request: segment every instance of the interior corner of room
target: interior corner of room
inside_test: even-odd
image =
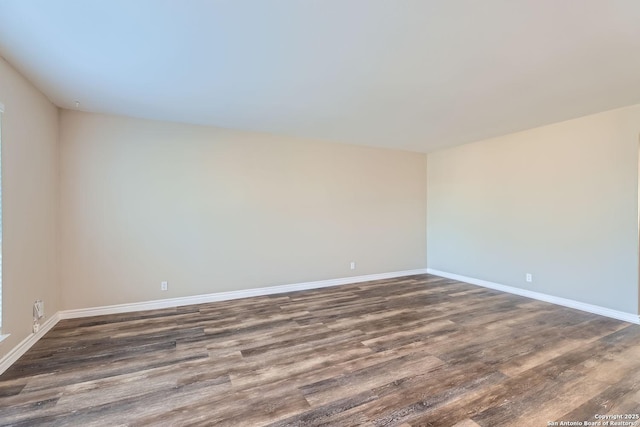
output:
[[[93,313],[101,307],[142,307],[151,302],[234,292],[244,295],[252,289],[328,281],[413,271],[426,271],[555,302],[635,322],[638,317],[638,142],[639,104],[482,141],[426,153],[361,146],[59,109],[3,59],[0,63],[0,99],[5,106],[2,125],[3,225],[3,330],[11,334],[0,347],[2,357],[33,336],[30,305],[37,299],[45,300],[50,321],[71,311]],[[168,282],[167,291],[160,291],[160,281]]]
[[[158,2],[154,0],[96,2],[7,0],[0,2],[0,425],[368,425],[482,427],[597,423],[618,413],[640,418],[640,100],[640,3],[527,1],[338,1]]]
[[[58,109],[4,60],[0,62],[0,97],[5,106],[2,129],[3,193],[3,330],[12,333],[0,349],[3,356],[32,335],[30,306],[34,300],[43,299],[52,318],[61,312],[301,283],[406,271],[428,271],[490,286],[494,285],[593,308],[617,318],[638,319],[638,129],[640,104],[427,154],[271,136],[261,134]],[[165,293],[158,286],[163,279],[170,283]]]

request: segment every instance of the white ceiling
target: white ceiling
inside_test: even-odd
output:
[[[352,143],[424,151],[464,143],[640,102],[640,0],[111,0],[0,0],[0,54],[36,84],[56,105],[73,109],[78,99],[81,110],[250,130]]]

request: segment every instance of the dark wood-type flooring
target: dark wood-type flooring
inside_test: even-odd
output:
[[[42,425],[87,426],[171,426],[204,425],[227,426],[458,426],[546,426],[549,421],[593,421],[596,414],[640,414],[640,327],[619,321],[429,275],[421,275],[314,290],[175,308],[62,321],[0,377],[0,425],[25,426]]]

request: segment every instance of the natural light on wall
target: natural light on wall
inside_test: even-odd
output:
[[[4,105],[0,103],[0,342],[4,336],[2,334],[2,270],[2,170],[1,163],[2,131],[2,116],[4,112]]]

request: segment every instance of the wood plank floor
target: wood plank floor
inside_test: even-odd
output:
[[[147,426],[151,425],[282,426],[547,426],[550,421],[595,421],[595,414],[640,414],[640,327],[619,321],[429,275],[421,275],[307,291],[169,309],[62,321],[0,377],[0,424],[16,426]]]

